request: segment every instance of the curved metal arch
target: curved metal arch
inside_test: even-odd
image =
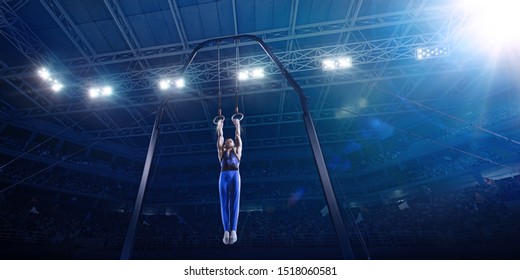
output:
[[[249,39],[257,42],[269,57],[276,65],[300,98],[303,114],[303,118],[309,140],[329,210],[338,239],[344,259],[354,259],[352,248],[348,236],[341,214],[326,166],[321,148],[307,103],[307,99],[303,90],[270,49],[260,38],[254,35],[245,34],[211,39],[204,41],[195,47],[187,59],[180,71],[181,75],[186,71],[187,67],[191,64],[199,50],[213,42],[220,42],[226,40]],[[159,128],[161,117],[171,95],[170,95],[163,100],[159,106],[150,141],[146,159],[138,193],[134,207],[132,216],[124,243],[121,259],[129,259],[133,248],[135,234],[141,209],[156,142],[159,132]]]

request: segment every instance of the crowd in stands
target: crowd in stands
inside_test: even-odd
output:
[[[368,233],[409,232],[435,232],[446,233],[462,228],[478,232],[487,227],[497,225],[505,225],[512,231],[517,231],[520,241],[520,214],[515,205],[520,206],[520,176],[487,182],[470,187],[440,192],[434,190],[415,197],[408,197],[375,205],[343,210],[350,231],[355,229],[368,239]],[[75,205],[73,201],[41,201],[36,197],[28,199],[15,195],[19,191],[15,188],[13,192],[0,193],[0,233],[11,233],[18,237],[17,242],[37,239],[48,244],[60,244],[81,238],[124,239],[130,218],[129,209],[89,207]],[[323,195],[320,187],[299,184],[295,181],[290,183],[255,183],[242,190],[242,201],[258,200],[279,201],[275,206],[263,205],[260,209],[242,212],[240,218],[240,244],[252,244],[256,240],[264,240],[266,245],[274,246],[273,240],[284,240],[293,246],[304,246],[309,239],[319,242],[321,236],[335,234],[329,218],[323,208],[322,201],[309,200]],[[221,229],[216,182],[218,175],[218,168],[214,171],[175,174],[175,185],[165,200],[177,207],[175,212],[159,211],[143,216],[139,224],[138,238],[142,240],[158,238],[176,238],[175,246],[184,246],[196,239],[192,246],[205,246],[210,243],[219,244]],[[35,175],[31,167],[18,164],[10,164],[0,169],[0,180],[4,186],[19,182],[22,189],[24,185],[43,186],[52,192],[62,191],[131,202],[135,196],[137,185],[71,170],[64,173],[54,172],[50,169]],[[400,183],[414,182],[478,167],[483,161],[471,156],[459,154],[451,157],[421,162],[417,165],[403,170],[403,179]],[[43,145],[33,149],[30,153],[37,156],[70,162],[82,166],[102,166],[128,176],[138,177],[141,172],[130,167],[114,167],[109,163],[69,153],[56,152],[50,147]],[[241,171],[243,178],[303,177],[317,172],[314,166],[261,169],[244,166]],[[363,168],[398,159],[403,150],[383,152],[360,162]],[[18,151],[28,151],[32,148],[16,137],[1,136],[0,147]],[[486,126],[518,116],[518,112],[508,112],[504,110],[491,117],[484,118],[481,125]],[[499,162],[501,157],[489,149],[474,147],[473,153]],[[196,189],[181,184],[192,180],[215,181],[215,185],[208,185]],[[474,128],[470,126],[464,126],[459,129],[451,130],[437,137],[443,138],[464,133]],[[8,235],[0,234],[0,243],[6,241],[1,239]]]
[[[361,168],[365,168],[375,166],[385,162],[392,161],[398,159],[403,151],[404,151],[404,147],[403,149],[399,149],[391,151],[384,151],[374,156],[362,159],[360,163]]]
[[[112,163],[84,155],[85,151],[65,152],[67,151],[56,151],[51,147],[45,144],[31,145],[27,145],[22,139],[11,136],[0,136],[0,147],[4,147],[19,152],[28,152],[33,155],[44,157],[59,161],[63,161],[75,164],[81,166],[89,166],[101,168],[108,170],[112,170],[119,174],[131,177],[138,177],[141,173],[138,169],[128,166],[121,166],[112,164]]]
[[[465,118],[464,118],[468,124],[461,122],[456,126],[440,129],[431,135],[421,135],[427,138],[434,140],[441,140],[473,131],[477,131],[476,126],[487,128],[489,128],[498,123],[517,118],[520,114],[520,109],[514,108],[508,105],[497,108],[493,111],[484,113],[478,116],[471,114]],[[378,165],[382,163],[398,159],[407,147],[403,146],[400,146],[390,151],[383,151],[377,155],[364,158],[360,161],[361,168],[365,168]],[[498,160],[497,155],[492,152],[482,147],[475,153],[487,158]],[[511,146],[520,156],[520,147],[516,145]],[[500,145],[506,145],[509,143],[505,142]]]
[[[123,189],[122,183],[115,181],[115,180],[100,176],[91,176],[75,171],[69,171],[66,175],[58,174],[53,174],[51,181],[55,189],[66,190],[87,194],[92,194],[100,198],[129,199],[136,190],[136,187]]]
[[[370,245],[373,234],[386,234],[394,232],[437,232],[447,236],[456,229],[466,229],[477,233],[483,228],[495,225],[507,226],[508,230],[520,233],[520,211],[509,206],[511,201],[520,204],[520,176],[495,181],[491,180],[486,184],[442,192],[428,191],[421,195],[364,207],[347,208],[343,214],[350,234],[359,234],[367,239],[366,243]],[[30,199],[18,197],[14,194],[0,196],[0,240],[8,232],[17,232],[20,237],[17,242],[23,242],[36,234],[41,237],[40,241],[49,244],[59,244],[73,241],[79,238],[96,238],[104,240],[117,240],[120,246],[127,230],[131,215],[128,209],[108,209],[75,205],[73,201],[40,201],[35,197]],[[322,239],[327,236],[334,238],[334,232],[328,212],[324,209],[324,201],[309,201],[304,197],[291,203],[265,204],[259,208],[241,211],[239,224],[240,240],[239,246],[296,246],[334,246],[334,241]],[[168,246],[189,247],[220,246],[221,224],[219,207],[217,202],[211,204],[187,203],[172,205],[173,210],[163,209],[154,213],[143,213],[139,224],[137,238],[141,245],[148,241],[173,240]],[[246,206],[248,200],[244,199],[242,204]]]
[[[309,175],[317,175],[317,171],[315,166],[303,166],[295,167],[295,166],[280,168],[275,167],[271,168],[260,168],[250,167],[246,165],[242,165],[240,168],[240,173],[242,178],[250,179],[271,177],[275,178],[292,176],[297,177]],[[179,172],[172,175],[171,176],[175,182],[211,181],[219,180],[218,179],[220,172],[220,167],[215,164],[215,169],[210,171],[184,172]]]
[[[512,199],[520,203],[520,176],[495,181],[489,178],[487,184],[476,184],[470,187],[446,192],[425,191],[424,195],[392,202],[382,205],[371,207],[362,207],[354,211],[356,222],[361,231],[367,232],[418,231],[435,231],[446,232],[456,228],[462,228],[477,230],[484,226],[500,224],[506,224],[520,231],[520,211],[514,207],[509,207],[506,202]]]
[[[504,103],[504,105],[496,106],[491,110],[477,115],[469,111],[463,119],[468,123],[460,122],[460,125],[440,130],[432,136],[435,139],[443,139],[458,135],[464,134],[476,130],[475,126],[486,128],[488,128],[498,123],[517,118],[520,114],[520,110],[516,106],[512,106],[508,103]]]
[[[435,162],[425,163],[419,163],[415,166],[403,170],[404,179],[401,183],[407,183],[430,179],[431,178],[440,177],[448,174],[470,169],[479,165],[483,163],[482,161],[470,156],[460,156],[462,157],[453,158],[449,160],[439,160]]]
[[[455,174],[462,171],[471,170],[485,164],[494,164],[490,162],[502,162],[502,157],[490,149],[485,147],[474,147],[465,151],[470,154],[464,154],[460,152],[454,152],[449,156],[445,156],[439,159],[423,160],[417,160],[415,165],[402,170],[403,172],[403,178],[398,182],[401,184],[415,182],[443,176],[450,174]]]
[[[75,193],[79,195],[88,195],[101,198],[124,199],[129,199],[134,196],[137,189],[137,185],[122,181],[118,181],[106,177],[87,174],[72,170],[68,170],[66,173],[56,172],[50,168],[46,170],[35,171],[32,169],[19,164],[10,164],[0,170],[0,180],[4,187],[16,185],[36,187],[57,191]]]
[[[115,166],[93,159],[82,156],[59,153],[53,153],[49,147],[40,146],[30,152],[33,154],[57,160],[62,160],[80,165],[93,166],[97,166],[106,169],[112,170],[120,174],[132,177],[139,177],[141,172],[134,168],[123,166],[124,167]],[[244,166],[241,171],[242,178],[258,178],[288,176],[303,176],[311,174],[318,175],[315,166],[307,166],[276,168],[252,168]],[[415,181],[439,175],[457,170],[473,164],[468,160],[468,162],[460,162],[440,163],[430,167],[418,167],[407,171],[407,176],[408,180]],[[212,181],[218,178],[218,168],[213,172],[200,172],[184,173],[180,172],[174,175],[174,182]],[[386,151],[379,154],[362,160],[359,165],[363,168],[376,165],[388,161],[397,159],[403,150],[397,150],[395,151]],[[26,149],[19,139],[11,137],[2,136],[1,142],[3,146],[13,149],[22,150]],[[11,173],[13,178],[22,178],[30,173],[19,169],[15,171],[11,170],[3,171],[5,173]],[[89,193],[98,193],[95,189]],[[68,189],[75,188],[68,185]]]
[[[259,183],[254,183],[242,184],[241,194],[241,198],[245,200],[298,200],[304,197],[307,199],[314,199],[323,197],[323,191],[318,182],[315,184],[309,184],[309,182],[299,181],[301,182],[289,182],[285,181],[281,182],[267,184]],[[176,186],[170,189],[163,188],[167,193],[166,201],[178,203],[198,203],[202,204],[215,203],[219,201],[218,185],[216,183],[211,185],[204,185],[195,187],[181,186]],[[164,197],[164,192],[162,196]]]
[[[35,175],[35,170],[17,163],[6,165],[0,172],[0,181],[4,182],[6,187],[13,184],[24,185],[52,190],[97,197],[103,199],[134,200],[139,182],[128,182],[97,175],[92,175],[69,169],[65,172],[57,172],[51,168]],[[179,202],[200,203],[218,201],[218,189],[217,185],[219,173],[217,172],[209,177],[207,184],[198,184],[197,186],[185,185],[185,181],[178,177],[170,183],[155,187],[153,182],[148,186],[149,192],[153,195],[157,188],[161,189],[166,192],[166,195],[161,194],[160,200]],[[246,199],[266,199],[274,197],[282,197],[289,198],[293,196],[320,196],[322,191],[320,187],[310,187],[308,178],[299,180],[284,180],[280,182],[254,182],[245,184],[241,196]],[[271,172],[269,176],[275,176],[276,172]],[[245,179],[250,179],[245,175],[241,175]]]

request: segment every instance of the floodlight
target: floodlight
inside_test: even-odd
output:
[[[61,90],[64,87],[62,83],[57,79],[53,76],[49,70],[43,67],[37,71],[37,72],[40,77],[48,84],[53,91],[57,92]]]
[[[159,88],[164,91],[170,89],[173,84],[174,84],[176,88],[181,88],[185,87],[185,82],[183,78],[180,78],[173,81],[170,79],[163,79],[159,81]]]
[[[52,83],[51,88],[53,91],[58,92],[63,88],[63,85],[57,81],[53,82],[55,83]]]
[[[49,71],[45,68],[41,68],[38,70],[38,74],[43,80],[47,80],[49,79],[51,75]]]
[[[109,96],[111,95],[113,91],[112,92],[112,87],[108,86],[105,86],[101,91],[101,95],[105,96]]]
[[[185,87],[185,83],[184,79],[180,78],[179,80],[178,78],[175,82],[175,84],[177,88],[181,88]]]
[[[252,78],[263,78],[264,76],[264,74],[263,69],[260,68],[256,68],[252,70],[251,73]]]
[[[100,96],[98,88],[91,88],[89,91],[89,96],[92,98],[96,98]]]
[[[237,75],[238,80],[242,80],[255,79],[263,78],[265,76],[264,72],[262,68],[254,68],[252,69],[246,69],[239,72],[238,73],[238,77]]]
[[[343,69],[348,68],[352,66],[352,58],[350,57],[338,57],[334,58],[328,58],[323,60],[322,62],[322,66],[323,70],[328,70]]]
[[[247,71],[242,71],[238,73],[238,79],[240,80],[244,80],[248,79],[248,75]]]
[[[108,86],[105,86],[101,87],[94,87],[89,89],[89,96],[92,98],[97,98],[103,96],[110,96],[113,92],[113,91],[112,87]]]
[[[449,51],[448,47],[444,46],[442,47],[434,47],[420,48],[416,49],[415,56],[416,60],[420,60],[439,57],[447,56],[449,55]]]
[[[171,85],[171,81],[168,79],[164,79],[159,82],[159,87],[161,90],[165,90],[169,89]]]
[[[326,70],[331,70],[335,68],[334,61],[329,59],[326,59],[322,61],[323,69]]]
[[[340,68],[347,68],[352,66],[352,59],[350,57],[346,57],[344,58],[340,58],[337,60],[339,69]]]

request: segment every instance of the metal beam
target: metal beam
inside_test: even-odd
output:
[[[426,63],[392,66],[386,68],[383,72],[375,73],[373,69],[350,69],[344,72],[338,72],[333,75],[320,71],[315,75],[304,76],[295,78],[304,89],[318,88],[328,86],[332,86],[345,85],[355,83],[367,83],[391,79],[406,78],[414,78],[425,76],[441,74],[460,73],[479,71],[483,68],[478,58],[473,60],[461,61],[445,60],[441,62],[430,65]],[[160,102],[159,97],[155,91],[150,93],[137,96],[129,96],[116,100],[112,103],[100,104],[94,107],[82,102],[71,103],[55,106],[56,110],[51,113],[43,112],[37,108],[29,108],[17,111],[11,118],[14,120],[42,116],[47,116],[47,114],[65,114],[89,112],[93,110],[100,110],[119,109],[143,107],[152,105],[157,106]],[[251,86],[244,86],[240,93],[242,97],[262,93],[278,92],[291,89],[281,80],[271,80],[270,82],[259,85]],[[217,86],[206,87],[203,95],[196,94],[188,92],[176,98],[176,102],[184,102],[202,99],[212,99],[216,98]],[[232,97],[234,94],[235,85],[228,83],[222,86],[223,97]]]
[[[355,20],[345,25],[345,19],[340,20],[295,26],[293,34],[289,27],[252,33],[251,34],[261,38],[267,43],[285,41],[336,34],[348,33],[356,31],[375,29],[385,27],[406,24],[410,24],[414,25],[426,22],[435,22],[445,20],[451,16],[456,16],[446,11],[453,11],[453,6],[449,5],[443,6],[427,7],[419,11],[404,11],[363,16],[364,17],[356,17]],[[188,42],[145,48],[141,48],[139,52],[135,54],[131,51],[122,51],[109,53],[99,54],[94,58],[95,61],[91,63],[82,58],[69,59],[64,62],[70,69],[77,68],[91,67],[102,64],[111,64],[153,58],[183,56],[189,54],[189,50],[199,44],[204,40],[194,40]],[[222,44],[222,49],[235,47],[235,44]],[[255,43],[249,42],[241,42],[239,46],[253,45]],[[457,26],[451,26],[452,29]],[[212,50],[211,47],[206,50]]]
[[[234,31],[234,35],[238,35],[239,34],[238,27],[237,13],[236,0],[232,0],[232,9],[233,17]]]
[[[395,26],[389,38],[401,37],[406,36],[410,30],[413,25],[399,25]],[[360,92],[364,92],[364,94],[360,94],[354,104],[360,104],[361,98],[367,100],[373,92],[375,87],[376,83],[366,83],[362,91]],[[373,67],[375,72],[384,72],[389,65],[391,61],[387,60],[376,63]],[[406,10],[410,10],[414,6],[415,0],[411,0],[408,4]],[[391,56],[396,54],[394,52],[398,52],[398,49],[393,49],[390,53]],[[350,121],[349,128],[352,124],[352,121]],[[391,115],[387,117],[387,121],[391,116]],[[400,31],[401,29],[405,29],[401,32]],[[360,2],[358,8],[361,4]],[[412,49],[412,53],[414,52]]]
[[[355,65],[369,64],[387,61],[410,60],[415,58],[414,50],[418,47],[428,44],[442,44],[446,41],[438,41],[443,37],[437,33],[431,33],[379,40],[318,48],[299,50],[278,54],[281,62],[287,65],[287,69],[294,73],[310,71],[321,70],[321,59],[326,56],[343,54],[351,56]],[[166,67],[138,71],[105,75],[105,79],[117,81],[121,84],[119,90],[123,92],[155,88],[157,80],[161,77],[168,76],[173,77],[178,76],[181,69],[179,65]],[[195,63],[185,71],[185,78],[188,84],[204,83],[217,81],[218,77],[214,61]],[[280,74],[279,70],[273,65],[265,55],[240,57],[237,63],[236,58],[222,59],[223,69],[235,69],[234,64],[249,65],[253,67],[263,67],[266,75],[273,75]],[[235,79],[235,73],[223,73],[223,81]],[[80,79],[80,83],[86,83],[94,77]]]
[[[65,34],[76,47],[81,54],[83,58],[87,60],[90,64],[94,61],[94,57],[96,53],[88,41],[83,34],[79,30],[70,17],[61,5],[58,0],[40,0],[40,2],[47,11],[49,13]]]
[[[187,45],[188,40],[182,20],[182,18],[177,5],[176,0],[168,0],[168,2],[175,24],[178,33],[181,41],[181,43],[183,50],[187,50],[188,48],[188,43]]]
[[[276,113],[272,114],[266,114],[259,116],[252,116],[248,118],[248,127],[259,127],[273,125],[280,125],[298,123],[301,119],[298,112],[280,114]],[[162,125],[162,131],[164,135],[173,134],[183,134],[192,132],[211,131],[213,127],[210,120],[183,122],[176,122]],[[109,140],[110,139],[117,139],[121,137],[141,137],[149,135],[149,129],[140,131],[140,127],[133,126],[129,126],[120,130],[117,135],[113,135],[110,130],[94,130],[88,131],[93,138],[85,138],[81,140],[88,142],[97,139]],[[375,113],[366,113],[362,116],[373,116],[381,117],[391,115],[396,115],[423,112],[428,109],[407,109],[395,111],[392,108],[393,103],[386,103],[373,106]],[[354,116],[340,110],[342,108],[331,108],[317,111],[311,111],[313,118],[317,121],[332,121],[340,119],[348,119]],[[428,100],[422,100],[422,104],[429,104]]]
[[[131,219],[129,224],[124,243],[123,248],[121,255],[121,259],[126,260],[130,259],[133,248],[135,236],[144,197],[150,169],[154,153],[156,141],[159,134],[159,127],[164,109],[169,98],[165,98],[164,102],[159,106],[154,124],[152,133],[150,138],[149,147],[147,153],[139,187],[137,197],[135,201]]]
[[[292,0],[290,16],[289,17],[289,35],[293,35],[295,34],[296,22],[299,6],[299,0]],[[286,47],[286,51],[290,51],[293,49],[295,40],[288,40],[287,43]]]
[[[0,33],[10,40],[33,64],[37,64],[32,67],[43,65],[51,65],[55,68],[54,71],[60,73],[57,75],[67,79],[73,84],[76,79],[63,65],[60,61],[34,33],[20,17],[14,12],[9,5],[2,3],[0,5],[1,17],[7,19],[10,25],[0,29]],[[76,123],[69,115],[55,115],[52,113],[57,111],[56,106],[50,99],[46,98],[44,94],[35,94],[36,90],[23,79],[12,79],[7,75],[1,77],[17,90],[22,92],[26,89],[31,88],[30,93],[24,93],[33,103],[38,104],[39,109],[46,113],[50,113],[52,117],[57,119],[62,125],[66,127]],[[67,34],[74,38],[75,43],[88,58],[90,51],[93,51],[78,31],[74,32],[73,26],[68,17],[59,4],[48,2],[41,2],[48,9],[62,27],[71,31]],[[119,128],[116,122],[110,118],[106,112],[99,110],[95,110],[91,113],[111,130],[117,135]],[[80,129],[77,131],[84,131],[76,124],[73,129]],[[31,76],[34,76],[34,69],[32,69]],[[19,80],[19,82],[11,82],[14,80]],[[85,80],[85,85],[90,83]],[[127,142],[127,139],[121,140]],[[54,14],[57,11],[58,15]],[[10,72],[9,69],[5,72]]]
[[[103,0],[109,12],[112,16],[115,22],[127,44],[131,52],[135,56],[137,56],[141,49],[140,44],[135,35],[132,29],[128,23],[122,9],[119,4],[117,0]],[[142,69],[146,69],[150,67],[147,61],[143,59],[136,61]]]
[[[24,21],[17,15],[15,10],[6,2],[0,2],[0,34],[2,35],[14,46],[34,65],[51,65],[59,60],[55,56],[50,50],[38,37]]]
[[[355,0],[350,2],[350,4],[345,17],[345,22],[343,28],[352,27],[355,23],[363,2],[363,0]],[[348,42],[352,32],[346,32],[344,33],[340,33],[338,39],[337,44],[344,44]]]
[[[51,114],[50,117],[65,127],[69,127],[73,131],[80,133],[85,130],[80,126],[78,121],[73,120],[70,116],[65,114],[57,115],[53,115],[52,113],[57,111],[52,101],[44,94],[40,94],[40,92],[34,89],[31,84],[30,84],[24,80],[12,79],[7,79],[2,77],[1,79],[7,84],[11,86],[12,88],[23,96],[27,98],[30,102],[34,103],[38,109],[46,114]],[[4,121],[12,121],[8,118],[5,118]],[[16,112],[15,110],[11,115]]]
[[[389,38],[371,41],[352,41],[346,47],[341,44],[334,47],[316,48],[314,53],[308,53],[312,50],[305,50],[293,52],[276,53],[291,72],[311,70],[317,68],[317,58],[309,61],[310,55],[318,56],[346,53],[353,56],[356,64],[373,63],[384,61],[414,58],[413,53],[414,48],[428,44],[444,43],[448,37],[449,28],[453,28],[453,24],[449,26],[440,27],[437,32],[426,34],[419,34],[402,38]],[[379,23],[387,21],[397,26],[404,24],[414,25],[425,22],[433,17],[437,21],[449,21],[451,18],[440,12],[446,8],[426,9],[415,12],[407,11],[403,12],[375,15],[364,19],[367,23],[355,22],[345,27],[345,20],[323,23],[315,25],[304,25],[295,27],[295,33],[305,33],[310,37],[321,36],[327,31],[333,31],[339,34],[352,32],[360,28],[359,30],[370,29],[380,27]],[[127,88],[123,90],[132,90],[150,87],[155,84],[148,81],[134,79],[138,77],[157,78],[163,75],[171,75],[177,73],[181,65],[151,70],[142,73],[140,71],[110,75],[110,78],[122,83]],[[135,58],[133,52],[118,52],[98,55],[90,62],[84,58],[66,61],[67,68],[79,70],[88,67],[131,61]],[[178,50],[174,47],[168,45],[151,48],[141,48],[138,54],[140,59],[167,57],[171,58],[176,55],[184,56],[188,50]],[[243,61],[239,63],[247,63],[256,62],[261,66],[263,60],[258,57],[249,61]],[[237,47],[236,41],[231,44],[221,44],[222,48]],[[275,40],[293,40],[295,36],[288,35]],[[238,42],[239,46],[253,44],[250,42]],[[399,20],[403,18],[414,19],[412,22]],[[193,70],[202,69],[208,65],[201,65]],[[270,30],[274,34],[278,34],[280,30]],[[97,77],[90,77],[85,80],[89,81]],[[437,11],[433,15],[430,11]],[[20,75],[24,72],[22,67]],[[275,71],[276,67],[270,67]],[[192,44],[199,42],[195,40]],[[210,46],[208,50],[214,49]],[[264,61],[269,61],[264,57]]]

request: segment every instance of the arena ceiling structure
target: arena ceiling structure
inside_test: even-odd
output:
[[[494,1],[483,14],[480,1],[393,0],[389,1],[337,0],[135,0],[3,0],[0,4],[0,111],[3,134],[16,134],[21,129],[52,138],[58,148],[66,141],[84,147],[93,158],[98,154],[109,162],[126,161],[141,170],[158,106],[167,95],[171,95],[163,117],[155,155],[155,170],[165,184],[172,180],[169,174],[217,170],[213,118],[217,115],[219,91],[222,95],[222,110],[229,118],[237,104],[246,117],[243,122],[244,164],[252,169],[302,169],[313,163],[297,95],[259,46],[248,40],[228,40],[202,49],[180,78],[180,71],[194,48],[205,40],[228,36],[251,34],[262,39],[304,90],[329,170],[348,193],[356,195],[385,191],[390,199],[426,182],[407,183],[406,172],[425,160],[451,161],[458,156],[482,162],[480,172],[516,172],[512,150],[516,150],[518,98],[518,72],[513,51],[520,32],[506,29],[515,27],[511,17],[497,16],[490,11],[507,12],[507,5]],[[248,68],[262,68],[264,78],[237,81],[238,72]],[[160,80],[184,78],[185,88],[160,90]],[[464,182],[474,180],[475,170],[468,168],[456,174]],[[90,89],[110,87],[112,95],[93,97]],[[503,156],[500,161],[491,159],[481,152],[486,147]],[[328,69],[339,64],[327,64],[327,60],[346,59],[346,68]],[[52,80],[41,80],[41,68],[46,68]],[[225,132],[231,134],[231,123],[226,123]],[[453,180],[444,176],[444,182]]]

